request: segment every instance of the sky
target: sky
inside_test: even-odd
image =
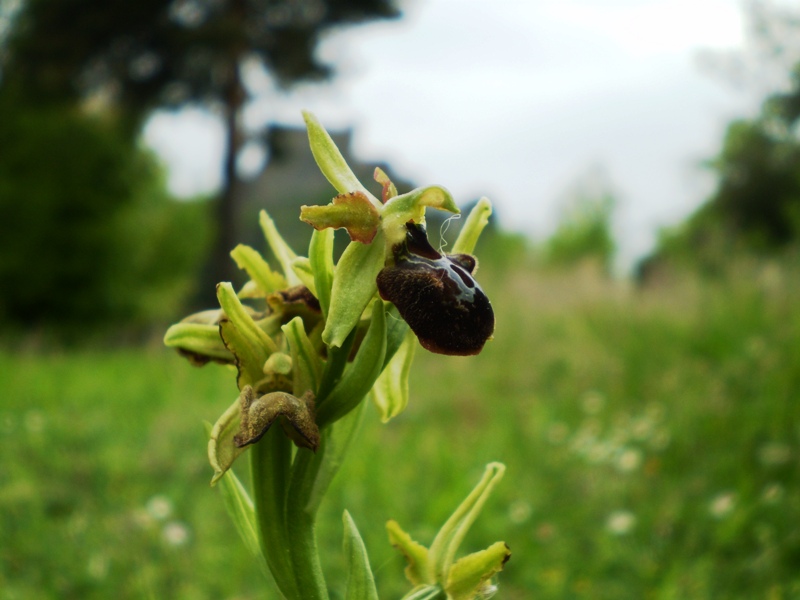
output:
[[[443,184],[461,204],[485,195],[493,201],[501,225],[542,240],[554,230],[568,200],[582,181],[601,181],[615,195],[614,230],[618,242],[620,268],[624,270],[652,248],[659,228],[681,222],[713,191],[713,178],[700,164],[718,151],[727,123],[733,118],[754,115],[759,103],[698,67],[698,52],[736,50],[745,42],[742,9],[739,0],[401,0],[404,19],[351,28],[328,36],[319,47],[321,59],[334,65],[337,75],[329,84],[301,85],[289,93],[280,92],[256,72],[248,74],[248,84],[259,93],[245,115],[250,127],[269,122],[302,125],[301,109],[311,110],[329,130],[354,127],[354,152],[364,162],[387,161],[396,172],[420,185]],[[183,196],[212,191],[220,182],[223,130],[215,116],[195,109],[176,113],[158,113],[148,124],[144,138],[169,164],[171,191]],[[263,155],[253,147],[242,164],[252,169],[263,163]]]

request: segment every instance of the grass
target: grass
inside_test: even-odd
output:
[[[507,463],[507,473],[468,537],[464,552],[504,539],[514,555],[500,578],[500,598],[792,598],[800,595],[800,323],[798,272],[749,267],[725,282],[685,281],[673,287],[639,291],[581,272],[565,275],[508,272],[484,283],[499,316],[495,339],[479,358],[447,358],[417,352],[409,410],[384,427],[370,414],[356,449],[333,486],[320,516],[320,538],[330,582],[341,591],[341,511],[347,507],[364,535],[383,598],[397,598],[404,592],[403,561],[386,541],[384,522],[392,517],[425,545],[492,459]],[[232,401],[233,376],[220,367],[195,368],[155,346],[138,350],[37,354],[6,351],[0,356],[0,592],[1,598],[274,598],[229,523],[216,490],[209,490],[202,420],[212,420]]]

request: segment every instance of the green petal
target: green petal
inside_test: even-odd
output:
[[[378,600],[377,592],[367,553],[362,539],[354,522],[349,513],[345,510],[343,515],[344,529],[344,552],[347,565],[347,582],[345,600]]]
[[[278,231],[273,220],[269,216],[266,211],[262,210],[259,215],[259,222],[268,243],[275,257],[281,266],[285,278],[289,287],[301,284],[291,265],[297,257],[297,256],[285,241]]]
[[[410,583],[416,586],[426,584],[434,584],[435,582],[433,575],[429,567],[429,553],[428,549],[412,539],[409,534],[402,530],[398,523],[393,520],[389,520],[386,525],[387,531],[391,545],[401,551],[407,560],[408,564],[405,570],[405,574]]]
[[[486,197],[482,197],[470,212],[461,230],[452,250],[452,254],[472,254],[477,243],[478,239],[484,228],[485,228],[492,213],[492,206],[490,201]]]
[[[315,283],[316,296],[320,303],[323,314],[327,319],[329,311],[334,273],[333,252],[334,238],[333,229],[314,230],[309,247],[309,260]]]
[[[409,375],[417,344],[417,338],[409,328],[400,347],[386,366],[373,387],[373,400],[380,413],[381,421],[385,423],[402,412],[408,404],[409,392]]]
[[[282,289],[286,289],[287,283],[283,276],[273,271],[261,255],[254,249],[240,243],[230,254],[239,268],[245,270],[251,279],[259,289],[263,297]]]
[[[331,184],[339,193],[344,194],[356,191],[362,191],[376,207],[380,207],[380,202],[363,186],[349,167],[330,136],[312,113],[304,111],[303,116],[307,127],[311,151],[322,173]]]
[[[194,323],[178,323],[169,327],[164,338],[164,345],[175,348],[181,351],[196,364],[202,364],[208,360],[212,360],[230,363],[234,361],[234,357],[226,347],[220,336],[219,326]]]
[[[502,570],[504,565],[510,557],[511,553],[507,545],[503,542],[497,542],[488,548],[459,559],[451,568],[445,589],[448,595],[448,600],[471,600],[481,596],[481,590],[486,589],[492,577]]]
[[[329,228],[337,229],[342,228],[346,229],[352,241],[358,241],[364,243],[371,243],[377,233],[380,222],[380,214],[376,208],[363,192],[357,191],[336,196],[330,204],[322,206],[302,206],[300,219],[318,230]]]
[[[480,512],[491,491],[504,474],[505,468],[503,464],[495,462],[487,465],[481,480],[439,531],[430,548],[430,560],[434,573],[435,581],[442,583],[446,581],[456,553],[463,539]]]
[[[295,396],[299,397],[309,390],[316,394],[318,390],[322,371],[322,361],[310,341],[304,329],[303,321],[300,317],[296,317],[286,324],[282,328],[288,342],[291,353],[294,377],[293,384],[293,392]]]
[[[386,235],[387,243],[390,247],[403,241],[406,235],[406,223],[410,221],[421,223],[424,218],[424,211],[426,207],[430,207],[455,213],[460,212],[450,192],[439,186],[431,186],[423,188],[418,188],[407,193],[395,197],[388,201],[384,207],[382,221],[382,226]]]
[[[380,231],[373,242],[367,245],[355,242],[349,244],[342,255],[336,268],[336,275],[332,284],[330,308],[322,338],[327,345],[339,347],[359,321],[364,310],[377,291],[376,279],[385,262],[385,246]]]
[[[270,354],[277,351],[277,347],[274,342],[253,320],[239,300],[230,283],[224,282],[217,285],[217,296],[226,317],[220,321],[220,334],[226,346],[235,357],[237,368],[239,372],[237,381],[241,391],[246,385],[255,385],[263,376],[263,366]]]
[[[291,267],[303,285],[308,288],[315,297],[317,296],[316,287],[313,272],[309,258],[303,257],[297,257],[292,263]]]
[[[239,432],[240,418],[240,401],[238,397],[233,404],[220,416],[209,432],[208,453],[208,458],[214,473],[210,484],[214,486],[231,466],[236,459],[248,448],[239,448],[234,442],[234,437]]]

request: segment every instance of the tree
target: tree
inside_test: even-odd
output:
[[[130,134],[136,135],[144,119],[155,107],[175,108],[196,102],[220,111],[227,130],[223,188],[216,205],[217,236],[209,269],[214,281],[231,280],[232,269],[228,254],[234,243],[236,159],[245,142],[240,115],[250,95],[241,75],[245,65],[256,65],[272,74],[281,85],[288,86],[301,80],[322,79],[331,75],[331,67],[320,63],[313,52],[322,34],[335,26],[400,15],[390,0],[26,0],[9,36],[3,73],[4,85],[24,89],[26,96],[43,101],[100,97],[108,99],[127,117]]]

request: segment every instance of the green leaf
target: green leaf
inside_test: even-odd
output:
[[[225,282],[217,285],[217,296],[226,317],[220,321],[220,334],[228,350],[234,355],[239,373],[237,382],[241,391],[246,385],[254,386],[263,376],[263,367],[269,355],[278,350],[274,341],[257,325],[241,303],[230,283]]]
[[[317,410],[317,422],[321,428],[339,419],[355,408],[373,386],[383,367],[386,350],[386,318],[383,302],[377,298],[372,305],[372,315],[370,325],[352,363],[345,371],[342,377],[327,398],[321,400]]]
[[[292,287],[301,283],[294,271],[292,265],[297,256],[285,241],[278,231],[273,221],[269,216],[266,211],[262,210],[259,215],[259,222],[268,243],[274,255],[280,264],[287,282],[288,286]]]
[[[322,363],[321,359],[311,343],[304,329],[303,320],[299,317],[295,317],[282,327],[290,348],[294,375],[293,384],[293,394],[298,397],[302,396],[305,392],[311,390],[315,395],[318,391],[322,372]]]
[[[345,600],[378,600],[376,587],[365,547],[362,539],[354,522],[347,510],[343,512],[344,534],[344,552],[347,565],[347,580]]]
[[[244,244],[240,244],[230,253],[239,268],[245,270],[250,278],[260,290],[263,297],[279,290],[285,289],[287,285],[285,278],[278,273],[274,272],[258,251]]]
[[[417,223],[423,222],[425,208],[430,207],[451,212],[456,214],[460,212],[450,192],[440,186],[430,186],[423,188],[418,188],[407,193],[394,197],[385,204],[382,215],[382,228],[386,236],[387,242],[390,247],[403,241],[406,235],[406,223],[410,221]]]
[[[318,230],[329,228],[337,229],[342,228],[346,229],[352,241],[356,241],[368,244],[372,242],[379,228],[381,218],[378,210],[363,192],[357,191],[337,195],[330,204],[322,206],[301,206],[301,212],[300,219]]]
[[[409,392],[409,375],[417,344],[416,336],[409,328],[400,347],[388,363],[372,388],[373,400],[380,413],[381,421],[385,423],[402,412],[408,404]]]
[[[483,595],[482,590],[486,589],[492,577],[502,570],[504,565],[510,557],[511,553],[507,545],[503,542],[497,542],[487,549],[471,554],[458,560],[451,568],[445,588],[449,600],[470,600]]]
[[[342,255],[336,268],[336,274],[332,285],[330,307],[322,340],[329,346],[339,347],[358,323],[364,310],[377,291],[376,279],[385,262],[385,247],[383,235],[379,232],[374,241],[367,245],[355,242],[349,244]]]
[[[319,300],[323,315],[327,318],[329,311],[334,273],[333,251],[334,241],[334,232],[330,229],[317,230],[313,232],[309,248],[309,260],[314,279],[317,299]]]
[[[195,358],[195,362],[202,363],[207,359],[220,361],[228,363],[233,362],[234,358],[230,351],[226,348],[224,343],[220,336],[219,326],[194,323],[178,323],[169,327],[164,338],[164,344],[182,351]]]
[[[216,484],[233,463],[246,449],[238,447],[234,442],[234,438],[239,431],[240,419],[240,401],[238,396],[233,404],[221,415],[210,430],[208,446],[208,458],[214,473],[211,482],[212,487]]]
[[[432,566],[435,581],[442,582],[446,581],[447,576],[453,563],[455,555],[463,539],[480,512],[491,491],[504,474],[505,466],[500,463],[494,462],[487,465],[481,480],[439,531],[430,548],[430,562]]]
[[[482,197],[470,212],[455,242],[451,253],[456,254],[472,254],[477,243],[478,239],[484,228],[485,228],[492,213],[492,206],[490,201],[486,197]]]
[[[380,203],[361,183],[349,167],[330,136],[312,113],[303,110],[303,116],[307,127],[311,151],[318,166],[325,177],[340,194],[344,194],[356,191],[360,191],[365,194],[376,207],[380,207]]]

